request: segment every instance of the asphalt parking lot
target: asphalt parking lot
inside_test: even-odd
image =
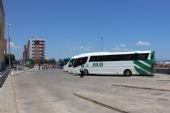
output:
[[[165,75],[155,74],[155,76],[133,76],[129,77],[119,76],[96,76],[92,75],[81,78],[77,75],[67,73],[60,69],[55,70],[39,71],[38,70],[22,73],[15,76],[12,76],[14,92],[16,100],[15,102],[18,113],[170,113],[170,75]]]

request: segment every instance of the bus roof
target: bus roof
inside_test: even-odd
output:
[[[94,56],[107,55],[116,55],[125,54],[129,54],[142,53],[150,53],[154,51],[129,51],[127,52],[97,52],[85,53],[77,55],[72,57],[72,59],[75,58],[76,59],[77,58],[90,56]]]

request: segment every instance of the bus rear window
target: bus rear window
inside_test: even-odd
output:
[[[151,55],[151,59],[155,59],[155,54],[153,52]]]

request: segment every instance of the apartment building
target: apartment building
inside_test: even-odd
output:
[[[31,38],[25,46],[24,45],[23,59],[25,59],[29,58],[34,60],[36,64],[38,64],[40,60],[45,59],[45,40],[41,39],[37,39]]]
[[[23,60],[25,61],[28,57],[29,59],[29,47],[27,43],[26,45],[24,45]]]

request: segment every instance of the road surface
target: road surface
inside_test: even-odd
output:
[[[18,113],[170,113],[170,76],[157,75],[152,77],[146,76],[134,76],[130,77],[118,76],[96,76],[92,75],[81,78],[77,75],[67,73],[60,69],[51,69],[46,71],[41,70],[41,71],[36,70],[19,74],[12,77],[15,98],[16,108]]]

